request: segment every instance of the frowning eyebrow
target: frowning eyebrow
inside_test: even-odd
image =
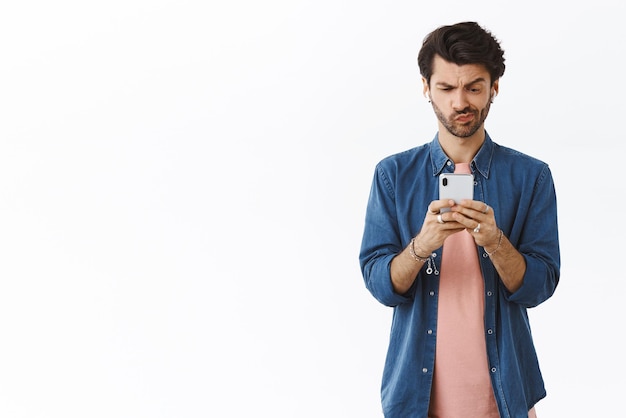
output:
[[[469,82],[464,85],[469,86],[479,83],[483,83],[487,80],[483,77],[479,77],[474,80]],[[449,88],[453,88],[457,87],[456,85],[452,85],[442,81],[443,82],[437,82],[436,85],[438,87]]]

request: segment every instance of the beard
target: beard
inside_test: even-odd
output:
[[[433,109],[438,119],[448,132],[457,137],[466,138],[471,136],[478,131],[478,129],[482,126],[488,115],[491,103],[490,99],[484,108],[480,111],[477,109],[468,107],[459,112],[455,112],[449,118],[445,116],[439,107],[433,101],[432,103]],[[475,116],[469,123],[460,123],[454,120],[459,114],[471,114]]]

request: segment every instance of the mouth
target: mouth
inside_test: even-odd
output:
[[[455,119],[455,121],[459,123],[466,123],[472,121],[474,118],[474,114],[472,113],[465,113],[458,115]]]

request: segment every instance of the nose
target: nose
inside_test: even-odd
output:
[[[467,92],[464,88],[455,89],[455,90],[452,96],[452,104],[451,102],[452,108],[456,111],[462,111],[468,107],[469,103],[467,96]]]

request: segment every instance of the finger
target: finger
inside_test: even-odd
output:
[[[448,212],[442,212],[434,217],[437,223],[441,225],[437,230],[453,231],[457,231],[462,230],[468,228],[468,224],[474,222],[469,218],[463,216],[459,217],[456,213]]]
[[[451,209],[455,212],[464,214],[464,215],[474,219],[481,219],[485,220],[492,216],[493,212],[492,208],[485,203],[480,201],[474,201],[466,200],[461,202],[460,204]]]
[[[489,207],[485,202],[474,200],[465,199],[460,201],[458,206],[459,206],[475,210],[476,211],[483,213],[487,213],[488,209],[489,211]]]
[[[440,211],[445,208],[450,208],[454,206],[455,202],[452,200],[436,200],[431,202],[427,208],[427,213],[431,215],[437,215],[442,212]]]

